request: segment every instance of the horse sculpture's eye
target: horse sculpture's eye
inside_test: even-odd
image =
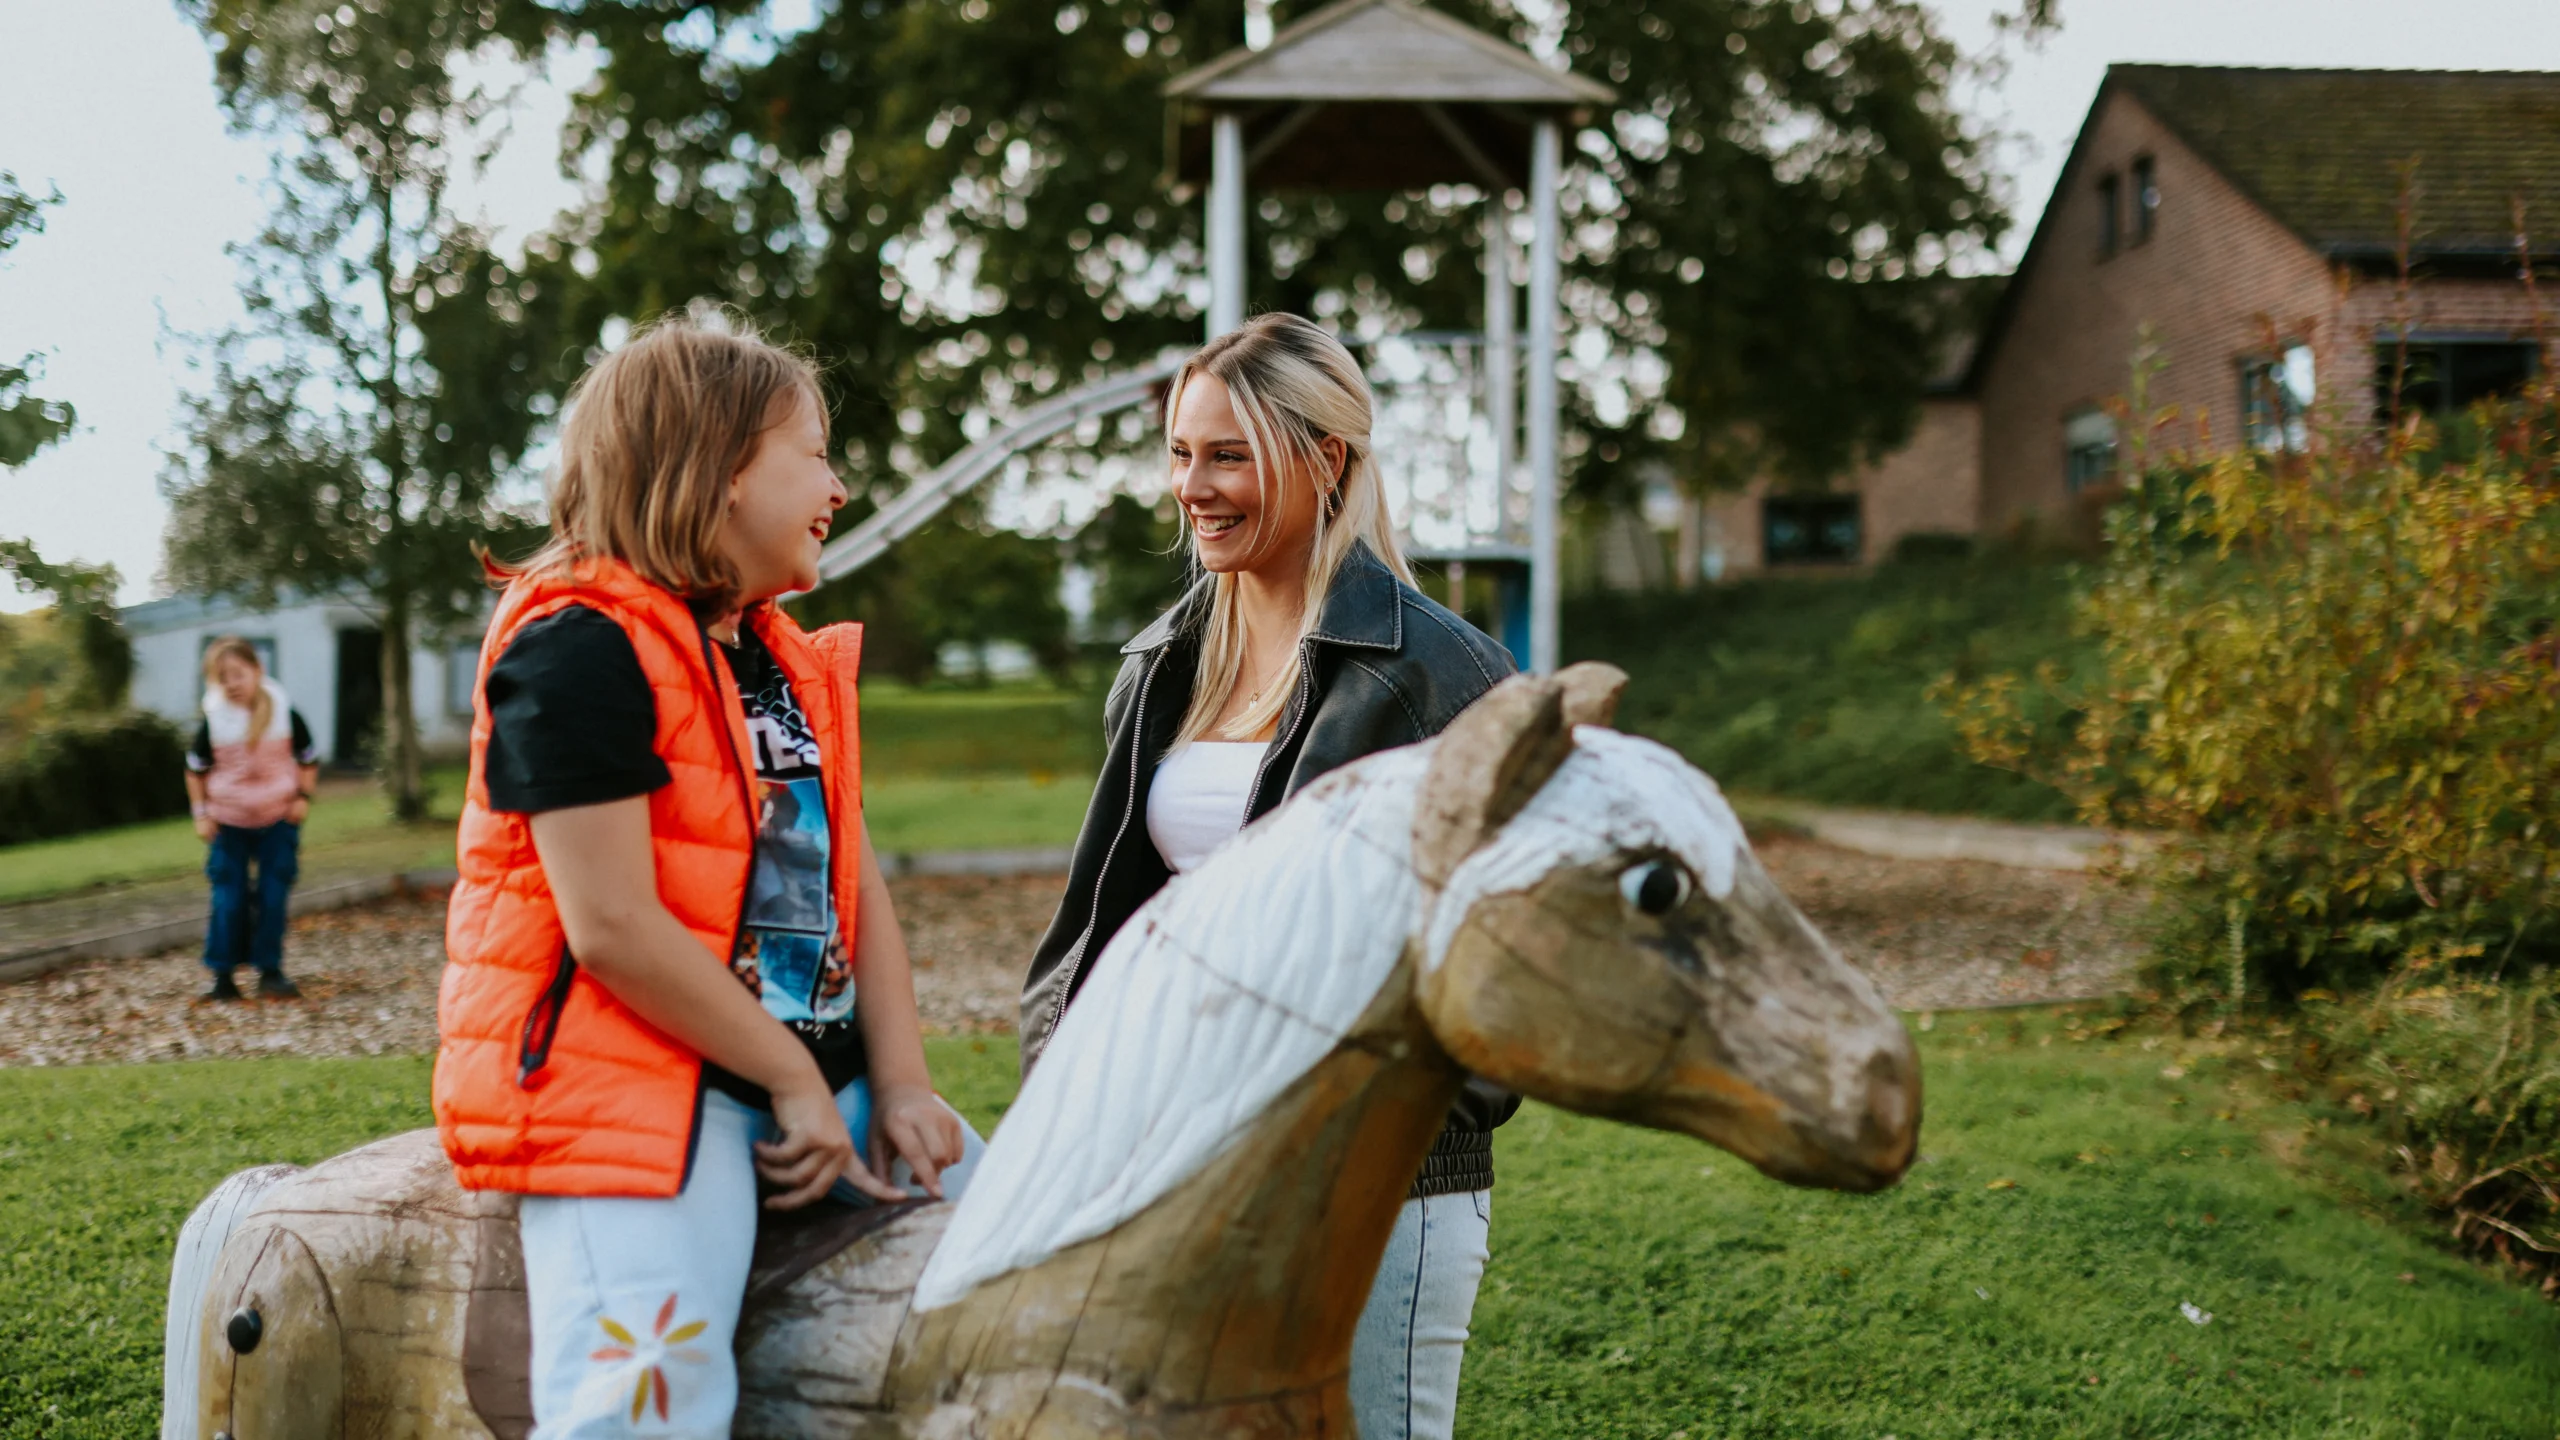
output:
[[[1621,874],[1620,888],[1627,901],[1642,913],[1658,917],[1670,913],[1687,900],[1690,890],[1690,880],[1686,870],[1673,861],[1659,859],[1632,866]]]

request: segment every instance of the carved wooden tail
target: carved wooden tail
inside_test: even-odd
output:
[[[164,1377],[161,1440],[195,1440],[200,1409],[203,1311],[226,1241],[267,1190],[302,1169],[288,1164],[273,1164],[236,1172],[221,1183],[190,1215],[182,1227],[173,1258],[164,1339]]]

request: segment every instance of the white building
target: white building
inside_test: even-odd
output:
[[[204,650],[218,636],[237,634],[259,648],[272,675],[307,722],[325,764],[366,765],[381,723],[380,630],[370,610],[350,599],[287,596],[274,609],[256,610],[232,601],[183,596],[126,607],[120,612],[136,655],[131,702],[172,720],[190,733],[201,712]],[[431,640],[413,649],[411,667],[413,708],[422,743],[430,756],[459,754],[467,747],[479,641],[476,632],[450,645]]]

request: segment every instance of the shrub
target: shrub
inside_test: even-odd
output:
[[[1594,594],[1569,600],[1563,619],[1565,659],[1609,659],[1632,676],[1618,715],[1621,724],[1673,746],[1728,787],[1823,802],[2035,820],[2068,818],[2072,807],[2060,793],[2033,778],[1969,761],[1955,729],[1927,698],[1932,680],[1949,672],[1974,676],[2051,661],[2070,674],[2092,658],[2069,631],[2070,568],[2004,549],[1976,555],[1948,542],[1923,542],[1871,572],[1823,578],[1759,577],[1687,593]]]
[[[2545,390],[2525,401],[2475,414],[2461,445],[2428,428],[2296,454],[2238,453],[2142,477],[2108,519],[2108,552],[2077,609],[2105,662],[2095,683],[2013,673],[1942,687],[1973,757],[2048,778],[2092,821],[2160,832],[2145,867],[2166,903],[2156,979],[2183,1001],[2230,1005],[2377,978],[2401,955],[2480,956],[2479,968],[2544,959],[2552,949],[2551,886],[2560,840],[2560,642],[2550,628],[2560,561],[2560,391]]]
[[[2508,984],[2461,977],[2457,965],[2472,956],[2459,949],[2416,954],[2368,998],[2339,1005],[2305,1005],[2305,1020],[2330,1060],[2329,1082],[2348,1106],[2382,1125],[2413,1189],[2451,1219],[2455,1237],[2540,1277],[2545,1295],[2560,1295],[2560,972],[2545,971]]]
[[[184,740],[167,720],[142,711],[58,714],[39,721],[0,758],[0,846],[184,813],[188,809],[183,777]]]

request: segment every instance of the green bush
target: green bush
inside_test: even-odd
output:
[[[183,778],[184,742],[170,722],[142,711],[100,714],[73,713],[47,717],[34,724],[15,745],[0,754],[0,846],[56,837],[186,812],[187,802]]]
[[[2088,648],[2069,633],[2071,567],[2011,550],[1974,554],[1942,544],[1918,547],[1867,574],[1817,578],[1758,578],[1686,593],[1597,594],[1568,601],[1562,623],[1566,659],[1606,659],[1629,671],[1619,723],[1673,746],[1728,788],[1830,803],[2039,820],[2068,818],[2072,806],[2058,791],[2024,775],[1974,762],[1961,752],[1957,732],[1929,698],[1931,684],[1951,672],[1966,678],[2050,661],[2070,672],[2088,663]]]
[[[2551,880],[2560,849],[2560,646],[2551,626],[2560,565],[2560,391],[2546,390],[2445,433],[2421,426],[2385,439],[2337,436],[2307,454],[2238,453],[2143,477],[2108,519],[2109,549],[2078,609],[2105,662],[2095,678],[2011,673],[1946,687],[1972,756],[2049,779],[2091,820],[2159,832],[2144,870],[2165,902],[2156,980],[2182,1003],[2227,1006],[2374,981],[2406,954],[2486,956],[2476,968],[2555,959]]]

